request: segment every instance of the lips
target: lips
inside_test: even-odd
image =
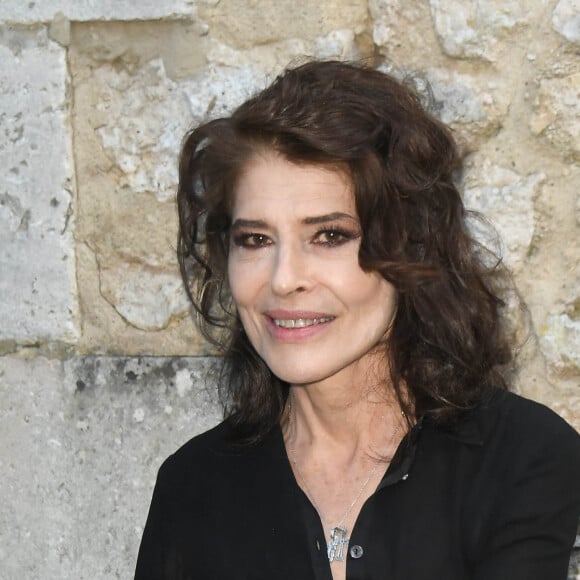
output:
[[[329,325],[336,317],[325,312],[307,311],[272,310],[265,313],[268,327],[273,337],[279,340],[287,341],[302,340],[315,335]]]
[[[279,327],[288,328],[303,328],[320,324],[331,321],[334,317],[322,317],[320,318],[316,318],[308,319],[304,318],[292,319],[273,319],[274,324]]]

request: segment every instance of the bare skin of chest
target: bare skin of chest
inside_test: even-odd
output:
[[[347,530],[345,537],[349,538],[362,507],[366,501],[374,492],[381,480],[388,465],[385,461],[377,460],[370,457],[357,458],[352,464],[324,465],[313,460],[306,465],[297,468],[295,461],[291,462],[296,480],[319,514],[325,534],[326,543],[330,542],[330,529],[340,527]],[[343,560],[335,559],[330,563],[333,580],[346,580],[346,564],[348,556],[348,545],[342,552]],[[336,553],[340,551],[339,545]]]

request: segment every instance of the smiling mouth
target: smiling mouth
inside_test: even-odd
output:
[[[321,317],[323,318],[303,319],[305,318],[293,319],[273,319],[274,324],[279,327],[286,328],[303,328],[325,323],[330,321],[334,319],[334,317]]]

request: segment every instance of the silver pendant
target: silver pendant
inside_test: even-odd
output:
[[[328,543],[327,552],[329,562],[338,561],[344,561],[344,552],[347,547],[350,539],[346,537],[347,533],[346,527],[335,527],[330,530],[330,538]]]

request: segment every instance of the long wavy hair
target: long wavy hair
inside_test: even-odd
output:
[[[402,407],[416,417],[427,414],[442,422],[476,405],[493,389],[507,387],[503,370],[513,355],[502,323],[499,282],[502,272],[501,263],[474,239],[467,226],[468,216],[453,178],[462,167],[456,145],[448,128],[424,110],[416,94],[396,78],[368,67],[332,61],[314,61],[286,71],[269,86],[235,110],[231,116],[213,120],[194,129],[184,140],[179,169],[178,207],[180,224],[178,250],[181,272],[204,336],[217,346],[225,359],[220,382],[225,398],[225,412],[242,440],[258,440],[280,419],[289,385],[275,377],[248,341],[230,296],[226,277],[232,197],[241,172],[258,152],[271,151],[294,163],[346,168],[352,182],[362,235],[358,260],[363,271],[377,271],[398,290],[398,305],[390,337],[384,347],[393,386]]]

